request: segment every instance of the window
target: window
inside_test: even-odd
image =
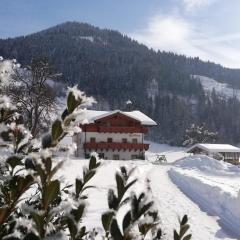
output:
[[[119,160],[119,155],[118,154],[114,154],[113,156],[113,160]]]
[[[112,143],[112,138],[107,138],[107,142],[110,143]]]
[[[132,143],[137,143],[137,138],[133,138],[132,141]]]
[[[91,137],[90,140],[91,143],[95,143],[96,141],[95,137]]]
[[[122,143],[127,143],[127,138],[123,138],[122,141]]]
[[[104,153],[99,153],[99,157],[100,159],[104,159]]]

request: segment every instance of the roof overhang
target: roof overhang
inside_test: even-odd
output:
[[[149,117],[143,113],[139,111],[125,112],[120,110],[108,111],[102,111],[86,110],[84,114],[85,114],[85,116],[88,121],[88,123],[93,123],[97,121],[114,115],[119,113],[140,123],[141,125],[149,127],[150,126],[157,126],[157,123]]]

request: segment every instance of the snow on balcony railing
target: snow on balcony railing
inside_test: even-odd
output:
[[[91,149],[98,150],[96,149],[113,150],[148,150],[149,148],[149,144],[135,143],[116,143],[112,142],[112,143],[105,142],[102,142],[98,143],[85,143],[84,146],[85,149]]]

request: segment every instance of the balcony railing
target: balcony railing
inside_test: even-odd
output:
[[[85,149],[94,150],[136,150],[148,150],[149,148],[149,144],[135,143],[115,143],[101,142],[99,143],[85,143],[84,146]]]
[[[142,133],[146,134],[148,131],[148,129],[144,127],[126,127],[112,126],[106,127],[108,126],[102,126],[91,125],[87,126],[84,126],[82,127],[84,131],[89,132],[109,133]]]

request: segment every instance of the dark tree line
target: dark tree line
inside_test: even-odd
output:
[[[235,99],[225,99],[214,93],[210,97],[205,94],[200,83],[189,76],[193,74],[208,76],[220,81],[224,81],[236,87],[240,87],[240,70],[231,70],[210,62],[204,62],[197,58],[189,58],[166,52],[156,52],[115,31],[99,29],[87,24],[68,22],[32,35],[12,39],[0,40],[0,55],[6,58],[15,58],[24,65],[29,64],[29,60],[35,57],[48,56],[59,72],[63,73],[64,77],[69,84],[78,84],[88,94],[93,95],[99,102],[98,109],[104,108],[115,109],[126,109],[126,100],[131,99],[134,107],[148,114],[158,122],[159,126],[152,131],[150,135],[152,139],[180,145],[184,139],[185,131],[192,123],[205,124],[209,130],[219,132],[219,141],[236,143],[240,142],[240,136],[239,132],[240,124],[239,101]],[[153,90],[149,91],[154,80]]]

